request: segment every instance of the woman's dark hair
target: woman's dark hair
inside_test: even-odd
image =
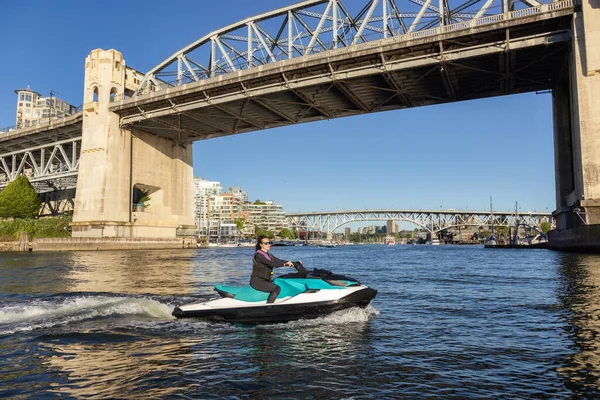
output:
[[[257,238],[257,242],[255,246],[255,250],[257,250],[257,251],[261,249],[261,246],[260,246],[263,239],[268,238],[267,236],[263,235],[259,235]]]

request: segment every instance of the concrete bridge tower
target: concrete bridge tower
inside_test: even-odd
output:
[[[581,2],[581,10],[576,10],[572,24],[572,48],[570,57],[565,63],[561,80],[553,92],[553,105],[557,209],[554,213],[558,228],[550,234],[550,246],[555,249],[593,251],[598,252],[600,248],[600,9],[600,0],[585,0]]]
[[[156,237],[173,238],[179,235],[190,235],[194,232],[192,149],[190,144],[182,144],[140,131],[121,129],[119,116],[108,109],[115,98],[125,96],[128,69],[121,53],[115,50],[96,49],[89,54],[85,61],[84,114],[79,171],[72,227],[74,237]]]

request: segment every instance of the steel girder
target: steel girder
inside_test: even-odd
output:
[[[463,226],[491,226],[492,222],[496,226],[515,226],[517,219],[521,223],[539,228],[541,223],[545,221],[554,226],[554,222],[551,213],[528,212],[515,214],[515,212],[455,211],[413,210],[364,210],[362,211],[352,211],[303,213],[285,214],[289,224],[295,229],[305,229],[323,232],[332,232],[344,225],[353,222],[376,221],[386,221],[391,220],[409,222],[418,226],[430,232],[436,233],[446,229]]]
[[[514,1],[500,0],[316,0],[307,0],[245,19],[209,33],[174,54],[149,71],[140,84],[137,95],[181,85],[281,61],[390,38],[399,38],[404,35],[406,40],[493,22],[505,12],[509,19],[542,11],[542,5],[552,8],[555,3],[548,0],[523,0],[515,5]]]
[[[38,192],[69,188],[75,187],[77,178],[81,143],[81,136],[71,138],[2,154],[0,154],[0,190],[20,175],[25,175],[37,187]]]

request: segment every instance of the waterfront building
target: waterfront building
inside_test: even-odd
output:
[[[16,128],[18,129],[37,125],[41,123],[46,122],[54,118],[63,118],[77,112],[78,108],[56,97],[52,91],[49,97],[44,97],[39,93],[33,90],[31,90],[29,86],[25,89],[19,89],[15,90],[17,97],[16,120]]]
[[[198,235],[208,237],[210,241],[215,241],[226,236],[249,236],[254,234],[257,226],[278,234],[284,228],[288,228],[282,206],[271,201],[258,204],[248,203],[248,194],[238,186],[229,187],[226,193],[219,182],[207,180],[203,178],[194,178],[195,198],[195,212],[197,231]],[[237,218],[243,218],[245,222],[242,231],[238,232],[232,228]]]
[[[360,234],[369,235],[373,235],[378,232],[379,228],[374,225],[369,226],[363,227],[358,228],[358,233]]]
[[[263,203],[248,203],[246,204],[250,221],[255,227],[259,227],[275,233],[279,233],[283,229],[288,227],[282,205],[276,204],[272,201],[267,201]]]
[[[222,195],[222,188],[220,182],[214,181],[209,181],[203,178],[194,178],[195,216],[196,223],[198,234],[202,236],[208,236],[209,232],[218,230],[218,220],[211,224],[209,217],[209,200],[210,196]]]
[[[223,191],[220,182],[214,181],[209,181],[203,178],[194,178],[195,206],[195,211],[196,219],[208,219],[209,211],[209,196],[216,195],[221,195]]]
[[[239,197],[227,192],[220,195],[210,195],[208,201],[209,210],[208,219],[212,221],[219,221],[220,226],[222,227],[226,224],[235,224],[235,220],[239,218],[243,218],[245,222],[243,230],[240,232],[235,232],[234,236],[246,235],[250,235],[254,233],[254,228],[250,221],[249,214],[246,207],[246,203]]]
[[[220,182],[214,181],[209,181],[203,178],[194,178],[195,200],[195,212],[197,231],[198,235],[208,237],[211,242],[230,240],[241,235],[252,235],[254,232],[254,227],[251,222],[246,206],[248,195],[243,191],[241,187],[231,187],[224,193]],[[242,232],[238,232],[234,221],[241,216],[246,222]]]
[[[344,234],[346,238],[350,237],[350,236],[352,232],[351,228],[349,227],[345,227],[345,232]]]

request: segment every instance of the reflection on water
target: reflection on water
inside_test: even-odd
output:
[[[71,268],[68,277],[73,283],[71,291],[80,292],[101,292],[143,294],[152,293],[160,295],[167,294],[181,294],[189,290],[191,281],[196,281],[194,259],[197,250],[177,250],[178,254],[174,255],[169,252],[159,251],[100,252],[80,252],[71,254]]]
[[[561,260],[560,272],[562,276],[564,285],[559,296],[568,312],[566,317],[569,321],[568,328],[568,333],[573,339],[573,345],[575,352],[568,360],[567,366],[558,369],[565,377],[567,386],[578,395],[597,394],[600,383],[600,256],[592,255],[564,254]]]
[[[104,252],[32,253],[0,253],[0,296],[8,294],[88,292],[168,295],[199,294],[212,294],[214,282],[248,283],[250,269],[251,251],[237,251],[230,254],[232,260],[225,260],[209,250],[182,249],[171,251],[149,250]]]
[[[60,380],[52,383],[50,392],[62,395],[66,394],[79,398],[83,397],[108,398],[124,393],[131,393],[133,397],[153,398],[167,396],[182,389],[176,386],[155,388],[150,381],[144,383],[143,394],[139,390],[140,382],[155,374],[160,374],[174,362],[178,364],[185,353],[182,345],[176,341],[167,343],[161,341],[160,346],[155,346],[147,339],[123,336],[91,335],[92,343],[86,343],[86,335],[79,335],[70,339],[77,339],[78,343],[65,343],[64,338],[40,338],[45,341],[39,348],[45,355],[42,361],[50,370],[59,371]],[[99,336],[103,342],[98,342]],[[137,390],[139,396],[134,396]],[[120,388],[116,392],[115,387]]]
[[[79,333],[47,334],[35,338],[40,343],[36,350],[46,373],[54,376],[48,391],[56,395],[99,398],[121,397],[126,392],[129,398],[155,398],[185,393],[194,398],[237,396],[241,392],[250,394],[254,398],[296,394],[301,397],[312,391],[320,397],[330,397],[347,390],[351,394],[356,388],[339,387],[335,379],[326,387],[310,388],[311,381],[327,375],[335,376],[340,374],[360,385],[358,366],[365,355],[372,351],[369,317],[377,312],[371,307],[368,311],[348,310],[310,322],[297,321],[291,324],[278,324],[267,326],[255,326],[212,324],[189,320],[178,323],[158,323],[112,326],[112,333],[91,329]],[[174,330],[171,338],[165,337],[165,331]],[[185,329],[194,334],[181,336]],[[290,392],[291,384],[299,387]]]

